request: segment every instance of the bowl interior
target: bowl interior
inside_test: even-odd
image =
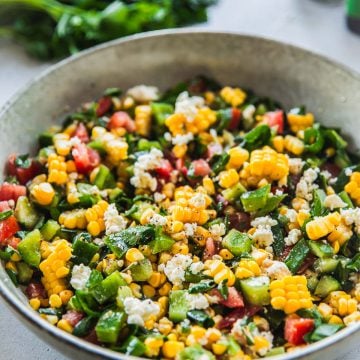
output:
[[[199,74],[203,74],[214,78],[222,84],[238,85],[244,88],[251,89],[262,95],[267,95],[278,100],[287,107],[305,104],[323,124],[341,128],[351,141],[352,149],[357,152],[360,148],[360,123],[357,118],[360,113],[360,77],[352,72],[321,57],[291,46],[259,38],[234,34],[186,31],[159,32],[143,36],[135,36],[103,45],[60,63],[44,74],[26,88],[6,106],[0,115],[0,164],[4,164],[9,153],[26,153],[36,145],[36,136],[82,103],[100,96],[105,87],[119,87],[124,89],[137,84],[155,85],[163,89]],[[25,298],[19,290],[15,289],[1,266],[0,271],[0,292],[19,309],[29,317],[34,317],[20,303],[26,303]],[[59,332],[54,327],[53,333]],[[70,341],[68,336],[62,336]]]

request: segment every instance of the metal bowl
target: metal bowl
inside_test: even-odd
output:
[[[224,84],[236,84],[279,100],[286,106],[306,104],[321,122],[327,125],[340,127],[351,140],[352,149],[356,151],[360,148],[360,76],[349,69],[310,52],[285,44],[261,38],[231,33],[186,30],[162,31],[133,36],[102,45],[65,60],[52,67],[31,83],[6,104],[0,114],[0,164],[4,164],[9,153],[25,153],[35,146],[36,135],[83,102],[99,96],[106,87],[118,86],[125,88],[138,84],[157,85],[164,90],[178,82],[198,74],[204,74],[212,77]],[[15,288],[1,265],[0,270],[0,293],[16,314],[40,337],[71,357],[93,359],[136,359],[89,343],[62,331],[43,320],[29,306],[22,292]],[[337,334],[297,351],[273,358],[278,359],[335,359],[358,345],[360,340],[360,323],[342,330]]]

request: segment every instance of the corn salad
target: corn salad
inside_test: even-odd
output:
[[[248,360],[276,355],[299,349],[360,320],[360,252],[360,165],[356,157],[346,152],[347,143],[336,130],[320,126],[314,114],[301,107],[285,110],[276,102],[256,96],[238,87],[222,86],[204,77],[197,77],[183,85],[162,94],[156,87],[140,85],[126,91],[115,88],[107,89],[102,98],[79,108],[75,116],[68,117],[63,127],[54,127],[40,135],[37,156],[10,155],[8,167],[9,176],[0,188],[0,256],[12,281],[24,288],[31,307],[44,319],[60,329],[81,338],[96,337],[97,342],[116,351],[139,357],[169,359]]]

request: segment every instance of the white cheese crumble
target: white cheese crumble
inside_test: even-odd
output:
[[[191,273],[193,274],[197,274],[201,272],[204,268],[205,266],[203,262],[199,261],[197,262],[193,262],[190,266],[189,268]]]
[[[155,192],[153,196],[154,196],[154,201],[157,203],[159,203],[165,199],[167,197],[163,194],[158,192]]]
[[[123,230],[127,227],[127,220],[123,216],[119,214],[115,205],[116,204],[110,204],[104,214],[104,220],[105,224],[106,232],[107,235],[119,232]]]
[[[261,247],[270,252],[272,252],[271,244],[272,244],[274,240],[272,230],[271,232],[271,227],[276,225],[277,221],[268,216],[264,216],[266,217],[259,217],[255,219],[251,222],[251,226],[255,227],[255,231],[252,236],[253,239],[258,246]]]
[[[192,141],[194,138],[194,137],[193,133],[190,133],[190,132],[183,135],[177,135],[171,139],[173,145],[185,145]]]
[[[127,91],[127,94],[134,98],[135,101],[140,102],[149,102],[157,100],[159,97],[159,90],[157,87],[153,86],[142,85],[138,85],[131,88]]]
[[[313,190],[317,189],[318,185],[314,183],[318,176],[319,170],[318,168],[314,169],[312,168],[308,168],[304,173],[302,177],[298,183],[296,187],[296,196],[304,199],[310,202],[313,198]]]
[[[353,172],[351,168],[346,168],[345,171],[345,175],[350,177],[351,176]]]
[[[202,97],[196,96],[189,96],[189,93],[186,91],[179,94],[176,100],[175,107],[175,113],[180,113],[184,115],[186,115],[185,116],[189,122],[192,122],[200,108],[204,107],[205,103],[204,99]]]
[[[226,227],[224,223],[219,223],[221,224],[214,224],[210,226],[209,231],[214,238],[219,238],[226,234]]]
[[[189,204],[190,205],[196,208],[205,208],[206,206],[206,199],[205,194],[201,193],[195,193],[190,199],[188,202]]]
[[[296,244],[301,238],[302,236],[302,234],[301,230],[297,229],[292,229],[288,234],[288,235],[284,240],[286,245],[289,246]]]
[[[267,259],[265,259],[262,264],[262,265],[267,276],[268,276],[272,279],[281,279],[287,276],[291,275],[291,273],[286,264],[280,261],[275,261]]]
[[[356,233],[359,234],[360,234],[360,208],[353,208],[355,209],[351,209],[341,210],[342,219],[343,219],[346,225],[354,225]]]
[[[75,136],[71,138],[70,138],[69,142],[71,147],[73,147],[77,145],[80,145],[81,143],[81,139],[80,141],[79,137]]]
[[[166,217],[156,213],[154,213],[149,219],[149,223],[156,226],[162,226],[166,225],[167,221],[167,219]]]
[[[85,264],[81,264],[79,265],[75,265],[72,270],[72,274],[70,282],[71,286],[76,290],[84,290],[86,286],[86,284],[89,279],[91,272],[91,271],[90,267],[83,265]]]
[[[191,265],[192,261],[191,256],[189,255],[177,254],[167,262],[165,266],[163,266],[164,264],[159,265],[158,270],[163,271],[169,280],[171,282],[175,285],[181,286],[183,281],[185,280],[185,270]]]
[[[128,316],[127,321],[128,324],[133,324],[143,326],[147,320],[153,316],[157,316],[160,311],[160,306],[156,303],[149,299],[144,300],[140,300],[134,297],[128,297],[123,300],[124,306],[124,310]]]
[[[185,224],[184,225],[184,230],[185,234],[187,237],[191,237],[194,236],[195,232],[197,228],[197,224],[195,223],[187,223]]]
[[[297,218],[297,214],[296,210],[292,209],[287,209],[285,214],[283,215],[290,221],[288,222],[292,223],[296,222]]]
[[[253,120],[254,115],[256,111],[256,107],[252,104],[249,105],[244,108],[242,115],[245,120]]]
[[[326,180],[329,180],[332,176],[330,172],[326,170],[324,170],[319,174],[323,175]]]
[[[185,298],[187,301],[189,306],[189,310],[197,309],[198,310],[205,309],[209,307],[209,303],[207,298],[205,295],[201,294],[192,294],[186,293]]]
[[[324,201],[324,206],[332,210],[345,207],[348,205],[336,194],[327,195]]]
[[[296,175],[300,173],[305,163],[301,158],[289,158],[289,171],[291,174]]]
[[[160,166],[161,162],[163,158],[163,153],[159,149],[153,148],[150,151],[150,152],[140,155],[134,165],[134,176],[130,179],[130,183],[136,188],[144,189],[148,188],[152,191],[155,191],[157,186],[157,179],[149,174],[148,171],[153,170]]]

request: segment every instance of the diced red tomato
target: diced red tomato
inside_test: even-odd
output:
[[[20,228],[15,217],[16,216],[11,215],[11,216],[1,221],[0,222],[0,246],[3,246],[8,244],[8,239],[13,236],[16,232],[20,230]]]
[[[79,123],[73,135],[73,137],[76,137],[80,139],[82,143],[83,142],[85,143],[89,142],[89,137],[88,132],[84,124],[83,123]]]
[[[13,184],[4,182],[1,186],[0,184],[0,201],[4,201],[13,200],[16,202],[19,197],[21,196],[25,196],[26,194],[26,187],[22,185]]]
[[[176,161],[175,165],[177,170],[181,172],[184,176],[187,176],[188,169],[186,168],[184,159],[182,158],[180,159],[176,159]]]
[[[205,246],[205,250],[203,254],[203,259],[205,260],[210,259],[217,253],[216,248],[215,242],[212,238],[208,238],[206,241]]]
[[[79,321],[84,317],[84,314],[81,312],[74,310],[68,310],[62,317],[62,319],[67,320],[72,327],[76,326]]]
[[[272,112],[268,112],[264,114],[263,123],[267,124],[269,127],[277,129],[277,133],[282,134],[284,130],[284,115],[282,110],[277,110]]]
[[[160,176],[159,177],[169,181],[171,174],[171,173],[173,170],[173,168],[169,160],[165,159],[162,159],[161,164],[158,168],[155,169],[156,173]]]
[[[100,157],[97,151],[87,147],[85,144],[81,143],[82,144],[75,145],[72,151],[72,155],[74,159],[76,168],[79,173],[85,174],[89,172],[99,165],[100,161]]]
[[[308,333],[313,330],[314,326],[314,320],[312,319],[291,317],[287,317],[285,321],[285,325],[284,336],[286,340],[290,343],[294,345],[299,345],[305,343],[304,336]]]
[[[17,249],[18,246],[21,241],[21,239],[14,236],[13,236],[7,240],[7,245],[13,248],[13,249]]]
[[[11,209],[10,205],[9,205],[8,201],[0,201],[0,212],[6,211]]]
[[[98,101],[98,106],[96,111],[96,115],[99,117],[103,116],[103,115],[109,111],[112,105],[112,101],[111,97],[107,96],[105,96]]]
[[[228,290],[228,295],[227,299],[225,299],[221,296],[220,292],[216,289],[213,290],[212,294],[213,296],[217,296],[219,299],[219,303],[229,308],[239,308],[244,307],[244,303],[243,298],[240,292],[237,291],[235,287],[229,287]]]
[[[129,132],[134,132],[135,130],[135,123],[127,113],[123,111],[119,111],[114,113],[111,117],[109,122],[107,125],[108,130],[119,128],[121,127],[126,129]]]
[[[240,124],[241,116],[241,110],[237,108],[232,108],[232,115],[230,123],[228,127],[229,130],[234,130],[238,128]]]
[[[46,298],[46,292],[42,284],[40,283],[32,282],[26,287],[25,292],[28,298],[30,299],[35,298],[42,299]]]
[[[27,168],[25,168],[17,167],[15,163],[16,158],[16,154],[13,154],[8,157],[7,171],[9,175],[16,177],[20,184],[24,185],[30,180],[40,173],[41,171],[41,164],[36,161],[32,160],[31,161],[31,165]]]
[[[194,176],[197,177],[204,177],[208,175],[211,171],[211,169],[208,163],[203,159],[197,159],[199,160],[194,160],[191,165],[193,167],[194,171]]]

